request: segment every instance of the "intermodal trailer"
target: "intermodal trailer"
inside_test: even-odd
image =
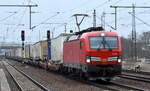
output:
[[[43,40],[45,41],[40,41],[32,45],[31,50],[30,48],[31,52],[30,50],[31,56],[32,58],[36,60],[46,60],[47,58],[48,52],[47,48],[48,50],[47,46],[48,48],[47,41],[48,40]]]
[[[51,59],[54,63],[58,64],[56,63],[60,64],[63,63],[63,44],[67,37],[68,36],[71,34],[63,33],[58,36],[58,37],[51,39]]]
[[[26,45],[24,49],[25,54],[24,52],[25,56],[25,58],[28,59],[30,59],[31,55],[31,50],[30,52],[31,46],[32,45]]]

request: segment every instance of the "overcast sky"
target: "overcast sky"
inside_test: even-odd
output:
[[[34,26],[36,27],[32,30],[29,29],[29,9],[27,8],[11,7],[0,7],[0,33],[0,42],[21,42],[20,35],[21,30],[25,30],[26,32],[26,42],[29,43],[37,42],[37,41],[46,39],[46,31],[49,30],[53,31],[55,37],[57,36],[65,30],[64,25],[64,23],[67,23],[67,32],[71,31],[69,30],[77,31],[76,25],[75,22],[75,18],[71,16],[78,13],[87,14],[90,16],[86,18],[85,19],[81,25],[81,29],[85,29],[92,26],[93,21],[92,18],[93,10],[96,9],[97,17],[97,26],[101,26],[101,22],[100,18],[102,14],[102,12],[109,13],[114,13],[114,9],[109,7],[111,6],[109,5],[114,5],[125,6],[125,5],[132,6],[130,5],[134,4],[137,6],[150,6],[150,0],[1,0],[0,3],[2,5],[7,4],[12,5],[22,5],[33,4],[33,5],[37,4],[39,6],[37,7],[33,7],[32,10],[32,22],[32,27]],[[117,31],[110,28],[109,26],[114,26],[114,19],[115,21],[114,15],[110,14],[106,14],[106,24],[107,22],[105,29],[108,31],[112,30],[113,31],[118,33],[122,36],[126,37],[131,33],[132,27],[132,17],[128,12],[132,12],[132,9],[118,9],[118,20],[117,18],[118,23],[118,27]],[[150,30],[150,22],[149,24],[150,18],[149,19],[150,12],[150,8],[146,9],[136,9],[136,16],[144,22],[142,22],[136,19],[136,29],[139,34],[143,32],[148,31]],[[55,23],[53,24],[48,24],[50,23]],[[61,23],[59,24],[54,24],[56,23]]]

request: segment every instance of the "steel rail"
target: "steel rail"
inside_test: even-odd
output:
[[[4,67],[11,77],[12,79],[15,83],[20,91],[23,91],[23,89],[19,84],[17,80],[15,78],[8,70],[6,66],[6,64],[5,66],[3,62]]]
[[[45,91],[51,91],[49,89],[44,86],[40,83],[35,80],[31,77],[22,71],[18,69],[14,66],[8,62],[7,63],[14,68],[19,72],[30,80],[35,84]]]
[[[95,87],[99,87],[99,88],[106,89],[106,90],[110,90],[110,91],[120,91],[118,88],[112,87],[111,86],[117,86],[117,87],[125,88],[125,89],[129,89],[129,90],[136,90],[136,91],[147,91],[145,89],[139,88],[135,86],[130,86],[131,85],[121,84],[121,83],[117,83],[117,82],[109,82],[109,85],[101,85],[102,84],[96,83],[96,82],[91,82],[91,81],[79,81],[88,84],[95,86]],[[110,86],[109,86],[110,85]]]
[[[134,86],[123,84],[115,82],[111,82],[111,84],[115,85],[129,89],[139,91],[147,91],[145,89],[139,88]]]
[[[91,85],[96,87],[101,88],[105,90],[116,91],[120,91],[118,89],[111,87],[110,87],[107,85],[102,85],[98,83],[92,82],[90,81],[80,80],[80,82]]]
[[[146,72],[140,71],[141,72],[136,72],[132,70],[123,70],[123,72],[132,73],[140,74],[145,75],[150,75],[150,72]]]
[[[137,76],[125,74],[123,74],[120,76],[119,77],[127,79],[135,80],[145,82],[150,83],[150,78],[148,78],[141,76]]]
[[[93,82],[89,80],[73,79],[75,78],[69,77],[70,79],[78,81],[85,84],[91,85],[96,87],[101,88],[105,90],[116,91],[120,91],[120,89],[116,88],[118,87],[123,88],[130,90],[143,91],[145,91],[145,89],[140,88],[133,86],[128,85],[115,82],[109,82],[104,81],[102,82],[108,83],[106,84],[101,84],[97,82]],[[118,86],[116,87],[112,87],[114,86]],[[108,86],[107,84],[109,84]]]

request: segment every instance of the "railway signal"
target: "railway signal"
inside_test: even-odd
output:
[[[47,30],[47,39],[48,51],[48,60],[52,59],[51,58],[51,41],[50,30]]]
[[[25,31],[23,29],[21,32],[21,40],[24,41],[25,41]]]
[[[25,35],[25,31],[23,30],[22,29],[21,34],[22,46],[22,54],[24,57],[24,47]]]
[[[47,34],[47,40],[50,40],[50,31],[48,29]]]

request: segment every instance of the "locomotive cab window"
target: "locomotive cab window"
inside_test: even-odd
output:
[[[116,37],[107,37],[109,36],[105,37],[101,37],[97,36],[99,37],[91,37],[89,38],[90,44],[90,48],[95,49],[117,49],[118,47],[118,38]]]

